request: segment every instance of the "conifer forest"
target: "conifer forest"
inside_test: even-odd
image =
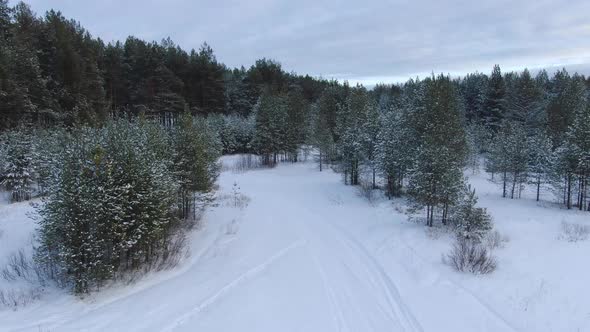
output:
[[[590,77],[565,68],[504,70],[500,65],[461,76],[435,72],[400,82],[365,85],[292,71],[262,54],[253,64],[236,68],[225,65],[205,41],[198,49],[185,49],[168,37],[153,42],[130,36],[125,40],[105,41],[56,9],[38,15],[28,4],[0,0],[0,241],[0,331],[185,331],[413,331],[590,331],[590,294],[585,282],[590,272],[583,262],[589,250],[590,223]]]

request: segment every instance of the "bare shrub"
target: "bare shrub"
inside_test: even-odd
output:
[[[12,253],[8,256],[8,261],[0,270],[0,277],[8,282],[8,286],[12,284],[16,287],[7,289],[0,289],[0,307],[6,307],[15,310],[31,303],[40,298],[47,283],[52,278],[44,266],[39,264],[31,257],[26,254],[25,250],[22,249]]]
[[[16,310],[21,307],[23,307],[39,299],[42,295],[43,289],[39,287],[28,289],[18,289],[4,290],[0,289],[0,306],[11,309]]]
[[[559,239],[565,240],[569,242],[575,242],[587,240],[590,234],[590,226],[573,223],[569,223],[564,221],[561,224],[561,232],[559,236]]]
[[[265,167],[262,162],[259,156],[254,155],[250,154],[243,154],[245,155],[240,155],[237,161],[234,161],[233,165],[230,166],[230,170],[239,173],[248,171],[248,170],[264,168]]]
[[[497,230],[493,230],[493,231],[486,233],[482,241],[485,246],[491,250],[497,249],[500,248],[504,248],[507,242],[509,242],[509,238],[505,235],[503,235],[499,232]]]
[[[445,256],[443,256],[443,262],[458,271],[463,272],[469,272],[475,274],[487,274],[493,272],[497,266],[497,262],[495,258],[487,247],[479,243],[465,239],[457,238],[450,252]]]
[[[449,227],[435,225],[435,226],[426,228],[426,234],[429,238],[434,240],[438,239],[443,235],[448,234],[450,231]]]
[[[0,276],[7,281],[26,280],[24,281],[32,282],[36,281],[38,276],[39,270],[36,269],[36,265],[31,258],[26,255],[23,249],[19,250],[19,251],[11,253],[8,258],[8,261],[4,267],[0,271]]]
[[[165,246],[151,257],[149,261],[137,268],[130,270],[122,267],[114,277],[113,280],[122,282],[128,284],[134,283],[151,272],[172,269],[178,266],[182,260],[190,255],[188,248],[186,236],[184,231],[176,231],[165,244]]]
[[[374,204],[377,198],[376,192],[377,191],[373,189],[372,183],[363,181],[360,181],[360,183],[357,190],[358,190],[358,195],[363,198],[367,200],[369,203]]]

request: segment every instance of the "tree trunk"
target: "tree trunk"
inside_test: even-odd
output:
[[[507,193],[506,189],[507,185],[507,173],[505,170],[503,173],[503,193],[502,197],[505,198],[506,198],[506,193]]]
[[[571,209],[572,206],[571,201],[571,188],[572,182],[571,175],[568,174],[567,177],[566,202],[567,209]]]
[[[537,177],[537,188],[536,201],[539,201],[540,199],[540,192],[541,178],[539,174]]]

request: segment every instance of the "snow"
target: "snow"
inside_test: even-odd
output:
[[[441,262],[441,255],[450,249],[452,235],[437,228],[432,230],[409,220],[403,212],[404,200],[368,202],[358,194],[357,188],[342,185],[341,176],[330,171],[319,172],[312,162],[280,165],[276,168],[242,172],[228,171],[240,157],[224,158],[225,170],[219,178],[219,202],[206,213],[201,227],[191,234],[190,257],[176,269],[152,274],[131,285],[116,285],[81,300],[60,290],[48,290],[38,302],[18,310],[0,309],[0,331],[350,331],[590,331],[590,288],[586,286],[590,268],[586,264],[590,241],[570,243],[559,238],[561,222],[584,223],[589,221],[588,213],[565,210],[550,202],[534,202],[534,194],[526,193],[521,200],[502,199],[499,187],[489,182],[485,173],[471,176],[482,206],[487,207],[494,218],[497,230],[510,238],[505,247],[496,250],[499,266],[493,274],[484,276],[457,273]],[[28,246],[35,223],[26,215],[33,210],[27,202],[0,206],[0,263],[9,252]],[[233,204],[234,182],[249,200],[247,206]],[[0,288],[8,286],[0,280]]]

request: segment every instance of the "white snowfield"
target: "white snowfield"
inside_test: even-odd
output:
[[[511,236],[505,248],[497,251],[500,268],[490,276],[459,275],[441,262],[441,254],[449,249],[451,234],[428,233],[424,226],[409,221],[395,206],[403,203],[384,200],[371,204],[359,196],[355,188],[344,186],[340,176],[329,171],[319,172],[314,163],[298,163],[242,173],[223,172],[219,180],[221,195],[229,195],[205,214],[202,227],[191,235],[191,255],[178,269],[153,274],[132,285],[114,286],[82,300],[57,290],[48,290],[38,302],[16,311],[0,308],[0,331],[257,331],[262,332],[297,331],[590,331],[590,301],[588,256],[589,242],[570,243],[557,239],[561,220],[588,221],[588,215],[559,209],[556,205],[541,206],[530,200],[511,201],[499,198],[499,188],[486,182],[483,175],[474,179],[482,205],[490,207],[500,231]],[[25,216],[26,204],[0,206],[1,254],[8,250],[1,242],[11,238],[11,231],[24,242],[23,228],[30,233],[32,222]],[[251,202],[244,208],[232,206],[232,187],[235,182]],[[22,223],[17,227],[8,223]]]

